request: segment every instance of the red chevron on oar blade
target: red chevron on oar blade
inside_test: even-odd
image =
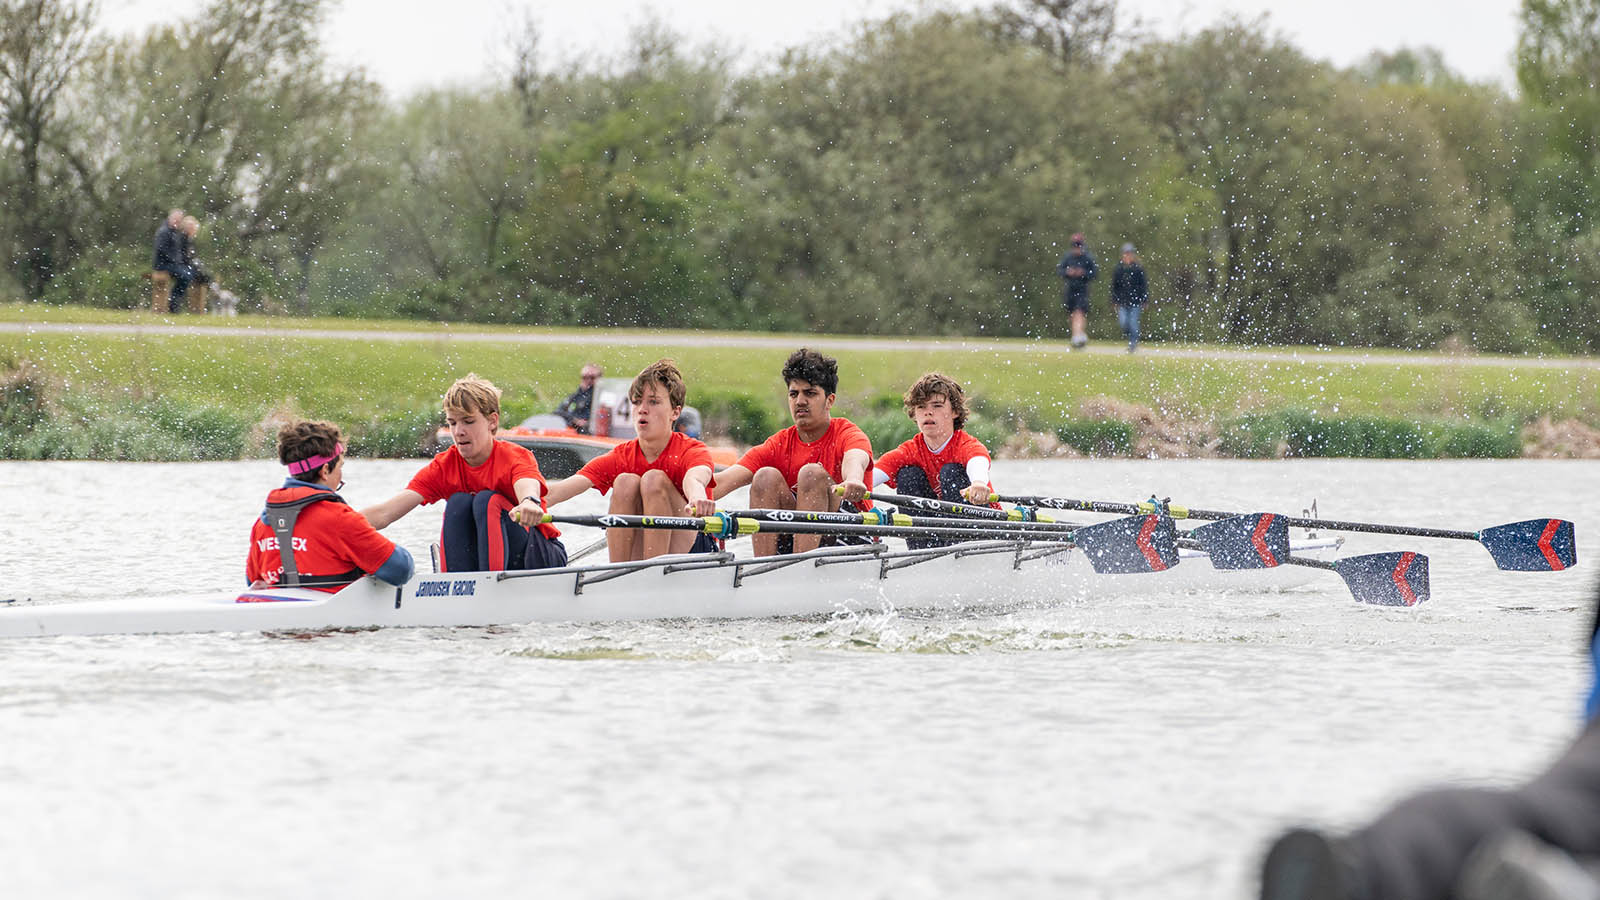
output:
[[[1416,556],[1414,552],[1407,551],[1402,553],[1391,575],[1393,581],[1402,599],[1405,606],[1414,606],[1418,601],[1414,592],[1408,583],[1405,576]]]
[[[1263,564],[1267,567],[1277,566],[1279,562],[1266,542],[1266,536],[1271,525],[1275,518],[1275,514],[1267,513],[1261,515],[1252,533],[1251,544],[1256,550]]]
[[[1137,547],[1149,563],[1152,571],[1163,571],[1169,567],[1152,541],[1152,537],[1160,523],[1160,516],[1152,514],[1146,516],[1135,540]]]
[[[1546,526],[1537,542],[1537,547],[1549,563],[1552,570],[1559,571],[1566,567],[1553,547],[1553,542],[1563,523],[1560,519],[1551,519]]]

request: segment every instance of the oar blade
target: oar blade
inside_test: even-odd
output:
[[[1490,553],[1499,569],[1517,571],[1561,571],[1577,564],[1574,524],[1569,521],[1550,518],[1540,518],[1491,527],[1479,532],[1479,540]]]
[[[1171,517],[1153,514],[1123,518],[1073,529],[1072,540],[1084,553],[1098,574],[1125,574],[1161,571],[1176,565],[1179,561],[1176,524]]]
[[[1271,513],[1258,513],[1232,517],[1197,527],[1189,535],[1202,544],[1214,568],[1233,570],[1270,568],[1280,565],[1290,552],[1288,522],[1283,516]]]
[[[1370,554],[1344,558],[1334,561],[1334,571],[1345,581],[1356,601],[1376,605],[1410,607],[1429,600],[1430,586],[1428,571],[1428,558],[1424,555],[1409,551]]]

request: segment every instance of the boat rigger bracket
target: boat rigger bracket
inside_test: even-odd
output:
[[[990,555],[1004,553],[1011,553],[1026,545],[1011,541],[985,541],[950,546],[918,549],[884,555],[880,570],[880,579],[886,578],[890,571],[905,568],[936,559],[948,557],[959,558],[969,556]]]
[[[859,561],[880,557],[887,549],[883,544],[872,544],[820,548],[811,551],[779,557],[757,557],[733,562],[734,575],[733,582],[734,587],[740,587],[747,576],[763,574],[805,562],[811,562],[817,566]]]

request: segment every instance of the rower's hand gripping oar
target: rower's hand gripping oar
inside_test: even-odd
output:
[[[1554,518],[1538,518],[1486,528],[1476,532],[1423,527],[1284,516],[1278,516],[1286,526],[1312,529],[1400,535],[1476,541],[1483,545],[1499,569],[1514,571],[1560,571],[1576,565],[1575,527],[1571,521]],[[1238,513],[1183,507],[1156,501],[1133,504],[1032,496],[993,495],[994,500],[1058,509],[1127,514],[1164,511],[1175,518],[1226,520],[1242,515]]]

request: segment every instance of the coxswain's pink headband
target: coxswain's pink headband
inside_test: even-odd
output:
[[[324,456],[321,455],[298,461],[289,463],[287,467],[291,474],[298,475],[313,471],[335,460],[344,454],[346,449],[344,444],[338,443],[333,454]]]

